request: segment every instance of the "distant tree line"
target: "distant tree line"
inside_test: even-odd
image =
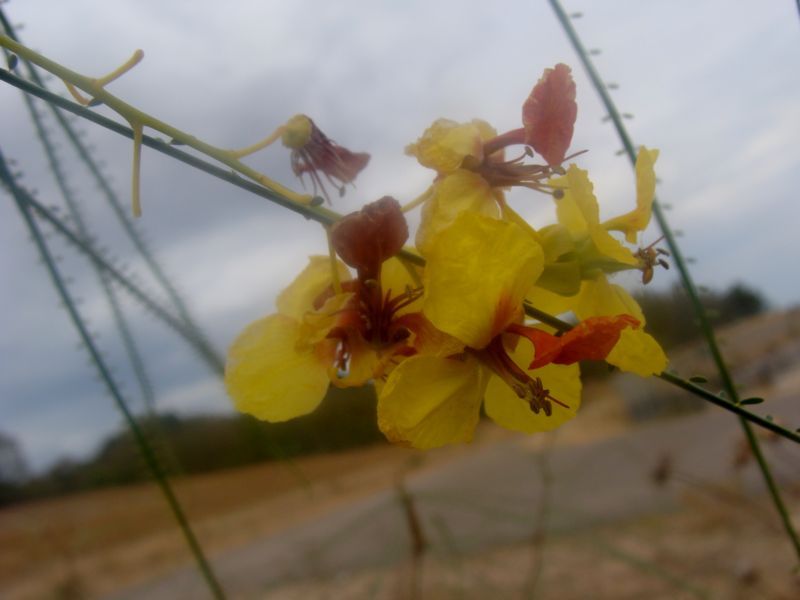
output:
[[[165,414],[152,419],[143,418],[140,422],[165,469],[172,475],[194,474],[271,460],[285,459],[305,454],[336,451],[375,442],[384,439],[377,427],[375,394],[371,387],[343,389],[331,387],[321,407],[310,415],[282,423],[265,423],[245,415],[180,417],[172,414]],[[126,429],[107,438],[96,453],[86,461],[62,459],[42,475],[24,481],[14,480],[0,481],[0,505],[32,499],[115,485],[123,485],[149,480],[150,475],[131,435]]]
[[[642,291],[634,295],[646,317],[648,330],[666,349],[697,339],[701,333],[688,297],[682,287],[676,283],[670,290],[663,292]],[[700,298],[714,326],[724,325],[763,312],[768,306],[764,296],[758,291],[742,283],[736,283],[723,292],[704,290],[699,291]]]

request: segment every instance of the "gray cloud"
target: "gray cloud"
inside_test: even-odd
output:
[[[389,192],[406,202],[424,190],[432,176],[401,151],[437,117],[487,119],[501,131],[519,126],[521,103],[544,68],[560,61],[572,64],[579,90],[579,116],[574,148],[591,150],[579,161],[592,175],[604,216],[630,209],[634,199],[632,174],[624,158],[613,156],[619,145],[596,97],[546,3],[380,2],[242,2],[225,6],[209,2],[157,3],[76,1],[68,3],[11,3],[5,6],[27,43],[74,69],[91,74],[107,72],[142,46],[146,61],[110,87],[117,95],[222,148],[254,143],[296,112],[310,113],[327,134],[348,147],[373,153],[370,168],[336,208],[345,212]],[[636,113],[630,129],[637,142],[660,148],[661,199],[673,204],[674,225],[685,230],[686,252],[699,258],[695,272],[699,282],[722,286],[741,279],[758,285],[781,305],[797,301],[798,290],[786,273],[793,273],[797,242],[778,227],[800,221],[794,190],[800,185],[800,163],[792,136],[800,125],[796,13],[790,3],[734,4],[721,1],[698,3],[616,1],[608,3],[570,2],[568,9],[587,13],[576,23],[587,44],[604,48],[596,63],[604,75],[622,86],[615,94],[622,110]],[[139,226],[221,351],[248,322],[271,310],[274,296],[305,263],[306,255],[325,251],[319,226],[146,149],[143,162],[144,216]],[[2,194],[0,221],[1,328],[0,428],[18,437],[35,465],[41,467],[62,452],[85,453],[120,420],[76,345],[76,339],[10,201]],[[182,343],[129,300],[125,301],[163,406],[183,410],[231,410],[222,389]],[[2,151],[18,160],[28,186],[39,188],[40,199],[55,203],[56,194],[17,90],[0,85]],[[137,395],[93,273],[68,247],[60,250],[88,316],[133,399]],[[155,289],[79,165],[61,142],[71,184],[84,196],[86,215],[110,252],[132,268],[149,289]],[[131,142],[81,123],[126,204],[129,192]],[[282,183],[297,188],[284,149],[276,147],[247,160]],[[516,193],[512,203],[540,225],[554,217],[551,199]]]

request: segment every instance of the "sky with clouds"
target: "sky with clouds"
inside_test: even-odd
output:
[[[432,176],[402,152],[437,117],[486,119],[500,131],[520,127],[520,106],[544,68],[562,62],[572,65],[578,88],[579,113],[572,148],[590,150],[577,161],[591,173],[604,218],[628,210],[634,199],[633,175],[599,101],[547,1],[347,1],[280,0],[221,3],[204,1],[76,0],[67,3],[38,0],[14,0],[2,6],[25,43],[76,71],[97,76],[114,68],[141,47],[146,59],[108,89],[132,104],[215,145],[232,148],[252,144],[296,113],[308,113],[330,137],[353,150],[372,153],[370,166],[334,208],[344,213],[389,193],[404,202],[424,191]],[[661,149],[659,196],[666,204],[699,283],[720,289],[740,280],[757,287],[777,306],[795,305],[800,297],[797,275],[800,163],[796,137],[800,130],[800,21],[794,1],[747,2],[668,0],[568,0],[565,10],[584,14],[574,22],[586,46],[602,50],[593,60],[603,77],[620,85],[612,94],[621,111],[634,114],[628,123],[634,142]],[[220,352],[248,322],[272,310],[275,295],[325,243],[319,226],[146,148],[143,159],[141,231]],[[82,351],[9,195],[0,191],[0,357],[0,429],[18,438],[31,465],[39,469],[64,453],[83,457],[121,421]],[[127,297],[123,301],[150,370],[160,409],[187,411],[231,411],[222,386],[185,345]],[[46,204],[60,203],[18,89],[0,83],[0,148],[24,174],[22,182]],[[141,406],[95,276],[82,258],[55,237],[51,238],[83,311],[134,405]],[[96,237],[150,289],[156,290],[95,188],[62,140],[59,151]],[[131,147],[127,140],[90,124],[77,122],[122,198],[128,198]],[[245,160],[296,190],[285,150],[278,145]],[[554,219],[552,201],[546,196],[514,194],[514,207],[538,225]],[[659,272],[657,285],[668,285],[672,274]],[[642,239],[652,242],[658,235],[651,229]]]

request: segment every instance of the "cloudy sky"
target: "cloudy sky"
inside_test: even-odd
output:
[[[590,170],[604,217],[628,210],[633,202],[633,177],[626,159],[615,154],[621,146],[547,1],[471,2],[281,0],[221,3],[197,0],[166,3],[136,0],[13,1],[3,6],[24,42],[74,70],[97,76],[114,68],[138,48],[145,50],[145,61],[108,89],[130,103],[219,147],[240,147],[255,142],[295,113],[309,113],[329,136],[353,150],[372,153],[370,167],[334,208],[344,212],[389,193],[404,202],[421,193],[431,176],[402,152],[435,118],[486,119],[502,132],[520,126],[520,105],[544,68],[562,61],[574,67],[579,109],[573,148],[590,150],[578,162]],[[791,0],[748,2],[668,0],[568,0],[565,10],[584,14],[575,24],[587,47],[603,51],[594,60],[603,77],[620,85],[613,93],[621,111],[635,115],[628,123],[635,142],[659,149],[660,198],[667,204],[699,283],[720,289],[740,280],[760,288],[777,307],[788,307],[800,299],[797,277],[800,171],[800,35],[797,7]],[[274,298],[312,254],[324,250],[324,239],[317,225],[154,152],[144,150],[142,189],[144,215],[137,225],[221,352],[246,323],[272,310]],[[94,374],[8,195],[0,192],[0,352],[0,429],[18,438],[32,466],[41,468],[63,453],[84,457],[121,419]],[[231,410],[220,383],[176,337],[127,298],[124,303],[148,362],[160,409],[191,412]],[[0,83],[0,148],[25,173],[22,182],[47,204],[60,204],[18,90]],[[95,277],[82,259],[54,238],[74,293],[133,404],[141,405]],[[93,185],[62,140],[61,155],[90,222],[102,244],[155,290]],[[130,160],[129,141],[87,123],[78,123],[122,197],[128,198]],[[283,149],[277,146],[246,160],[297,190]],[[538,225],[553,219],[552,201],[541,195],[515,195],[514,206]],[[661,286],[670,283],[668,274],[660,273]]]

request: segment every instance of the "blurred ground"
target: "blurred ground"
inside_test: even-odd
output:
[[[227,590],[242,598],[409,598],[415,588],[426,598],[540,597],[549,598],[793,598],[800,594],[790,547],[745,450],[737,420],[717,409],[633,426],[618,386],[605,381],[588,386],[580,417],[552,436],[520,437],[484,424],[474,445],[425,454],[384,446],[177,480],[176,489]],[[0,598],[203,598],[205,593],[165,504],[153,486],[135,486],[28,504],[0,511]],[[800,423],[800,371],[797,360],[750,382],[750,388],[769,399],[765,409],[793,424]],[[800,451],[796,445],[766,436],[763,442],[796,523],[800,525]],[[399,487],[401,480],[412,501],[428,549],[415,562]],[[783,344],[771,346],[766,358],[786,355],[783,349],[797,337],[788,336]]]

